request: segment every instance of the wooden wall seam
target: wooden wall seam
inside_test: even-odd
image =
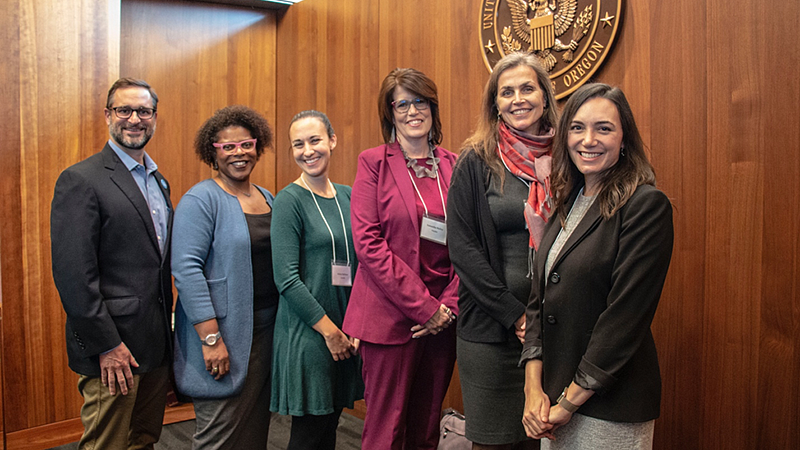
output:
[[[7,415],[4,398],[6,394],[5,383],[6,367],[4,363],[5,344],[6,340],[3,334],[5,311],[4,305],[11,297],[13,276],[5,270],[12,270],[8,256],[16,249],[14,245],[18,237],[8,232],[11,227],[6,225],[13,221],[14,204],[16,200],[13,180],[15,155],[20,147],[19,84],[19,0],[6,1],[5,11],[0,17],[0,43],[0,58],[3,62],[0,66],[0,97],[4,102],[4,107],[0,113],[0,133],[5,141],[0,148],[0,159],[3,161],[9,175],[0,179],[0,216],[4,225],[0,227],[0,432],[3,436],[0,440],[0,449],[6,449],[5,424]]]

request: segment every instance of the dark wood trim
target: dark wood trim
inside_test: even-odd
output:
[[[42,450],[78,441],[83,433],[83,426],[79,417],[71,419],[6,434],[6,440],[7,446],[16,450]],[[168,407],[165,412],[164,425],[190,420],[194,420],[195,416],[192,404],[182,404],[175,407]]]

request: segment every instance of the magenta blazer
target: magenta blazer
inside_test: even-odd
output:
[[[438,299],[432,296],[420,277],[419,248],[420,226],[416,208],[416,194],[410,180],[405,159],[397,143],[367,149],[359,155],[357,175],[352,189],[351,204],[351,223],[355,249],[359,262],[343,326],[344,333],[370,343],[391,345],[406,343],[411,339],[413,326],[424,323],[432,317],[442,302],[454,312],[458,312],[458,278],[451,266],[450,282]],[[457,155],[438,146],[433,154],[440,159],[439,168],[443,183],[448,186]]]

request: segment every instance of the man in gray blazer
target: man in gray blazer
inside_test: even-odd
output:
[[[172,299],[169,241],[172,217],[169,186],[144,148],[153,135],[156,125],[157,95],[145,81],[122,77],[110,87],[104,113],[111,137],[100,152],[64,170],[56,182],[51,214],[52,265],[54,278],[66,315],[66,340],[70,368],[80,375],[78,388],[85,401],[80,414],[85,429],[78,448],[116,449],[151,448],[160,436],[168,385],[172,342],[170,322]]]

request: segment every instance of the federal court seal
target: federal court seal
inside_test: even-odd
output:
[[[528,51],[536,55],[549,74],[557,99],[565,97],[589,80],[606,58],[618,32],[622,11],[622,0],[482,0],[480,15],[480,43],[484,61],[490,72],[497,61],[507,54],[516,51]]]

